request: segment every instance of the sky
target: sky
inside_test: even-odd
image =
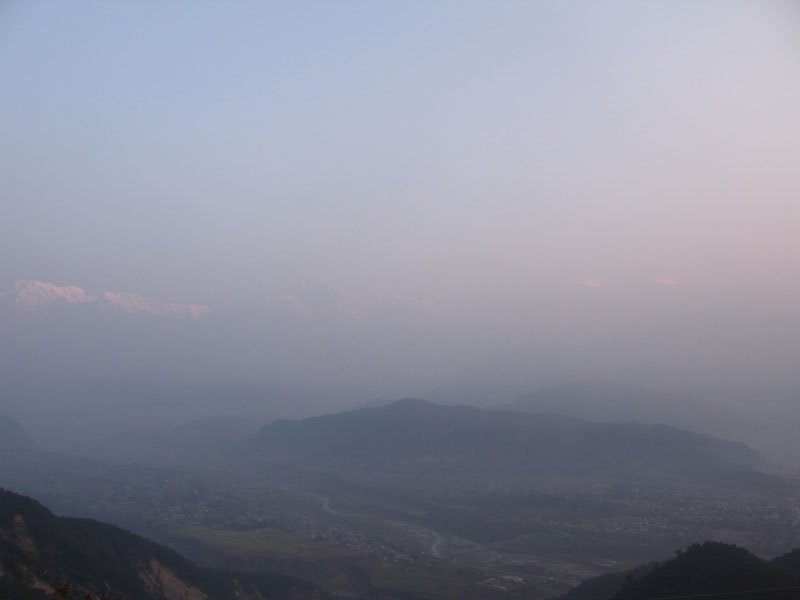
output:
[[[400,297],[433,307],[446,332],[435,352],[458,355],[426,376],[426,386],[482,364],[564,363],[576,358],[587,372],[666,382],[701,378],[713,363],[722,378],[750,360],[761,365],[759,383],[774,371],[741,346],[759,321],[800,318],[800,109],[800,10],[796,3],[726,0],[639,2],[157,2],[35,2],[4,0],[0,13],[0,289],[19,279],[34,279],[89,289],[135,291],[159,299],[232,308],[260,306],[316,272],[365,306]],[[685,352],[697,339],[669,340],[676,327],[702,339],[712,313],[724,316],[703,356]],[[791,343],[759,328],[762,335],[785,376],[794,361]],[[405,349],[411,344],[398,324],[380,331]],[[735,358],[718,351],[731,346],[730,322],[738,325]]]

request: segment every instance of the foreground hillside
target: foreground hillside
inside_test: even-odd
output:
[[[115,600],[225,600],[308,599],[327,598],[326,594],[313,586],[292,578],[278,575],[231,573],[200,568],[170,549],[116,527],[92,520],[58,517],[33,499],[0,489],[0,598],[51,598],[57,587],[68,581],[75,597],[106,594]]]
[[[757,600],[763,598],[794,600],[800,598],[800,572],[797,568],[798,560],[796,551],[768,562],[737,546],[715,542],[691,545],[685,552],[677,552],[675,557],[661,563],[655,563],[624,572],[607,574],[586,581],[563,596],[560,600],[638,600],[648,598],[678,598],[716,596]]]

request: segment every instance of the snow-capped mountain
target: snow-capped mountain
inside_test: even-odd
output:
[[[159,302],[136,293],[116,292],[104,292],[99,300],[99,306],[105,310],[112,310],[130,314],[145,314],[155,316],[195,319],[202,317],[210,312],[210,307],[206,305],[194,304],[184,304]]]
[[[312,321],[336,318],[358,318],[364,315],[361,307],[348,299],[319,272],[314,272],[298,286],[286,293],[275,296],[267,300],[266,307],[268,311],[277,315],[307,321]]]
[[[67,307],[74,307],[105,314],[140,315],[156,317],[195,320],[206,316],[213,310],[206,304],[163,302],[135,292],[108,291],[88,292],[80,287],[72,285],[62,285],[34,280],[17,280],[6,291],[0,291],[0,308],[14,312],[32,313]],[[325,276],[318,272],[314,272],[299,284],[284,292],[271,296],[261,304],[265,316],[287,321],[314,322],[340,321],[346,323],[361,322],[367,320],[379,321],[429,314],[434,308],[431,303],[416,299],[397,295],[375,302],[364,304],[353,300],[329,282]]]
[[[209,313],[211,309],[208,305],[161,302],[136,293],[108,291],[96,295],[87,293],[84,289],[76,286],[62,286],[46,282],[31,280],[20,280],[13,283],[9,290],[0,293],[0,301],[7,306],[12,305],[17,311],[30,312],[46,310],[56,306],[77,305],[89,306],[103,312],[113,312],[131,315],[141,315],[187,319],[197,319]]]
[[[0,299],[7,301],[12,301],[16,308],[22,310],[38,310],[45,309],[55,303],[78,304],[97,302],[97,296],[89,295],[82,288],[74,286],[60,286],[49,283],[31,280],[20,280],[13,283],[10,289],[0,294]]]

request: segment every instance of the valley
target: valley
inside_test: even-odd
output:
[[[216,460],[175,465],[116,463],[24,448],[5,451],[0,469],[1,485],[36,497],[60,512],[105,520],[131,529],[173,547],[202,564],[243,570],[273,572],[308,580],[342,597],[485,598],[520,596],[545,599],[560,595],[587,578],[669,556],[676,549],[707,538],[744,545],[761,556],[775,556],[800,545],[800,481],[754,468],[754,454],[745,448],[687,434],[652,430],[659,451],[678,439],[677,462],[694,446],[703,449],[692,468],[720,449],[734,462],[711,460],[699,471],[708,475],[704,482],[690,469],[657,463],[632,463],[622,470],[607,456],[594,456],[595,471],[572,471],[567,442],[539,468],[534,460],[495,469],[496,458],[464,468],[452,457],[464,452],[457,422],[470,429],[485,427],[490,440],[504,430],[506,414],[401,402],[387,408],[336,414],[334,420],[308,419],[316,444],[332,444],[333,450],[299,457],[289,455],[287,448],[265,450],[261,443],[269,425],[258,436],[215,449],[211,438],[206,449]],[[359,447],[357,456],[370,456],[368,463],[348,459],[353,444],[375,444],[359,423],[388,423],[393,431],[402,430],[421,415],[431,432],[415,446],[423,452],[395,456],[391,439],[384,436],[368,451]],[[606,452],[619,459],[621,443],[640,447],[650,431],[635,428],[627,443],[624,430]],[[572,444],[583,422],[561,423]],[[152,462],[153,449],[143,443],[142,458]],[[347,431],[346,443],[338,443],[335,431]],[[564,456],[560,473],[553,468],[556,456]],[[318,433],[332,422],[338,425],[325,436]],[[591,425],[588,440],[603,439]],[[291,438],[299,443],[305,434],[296,430]],[[509,445],[502,451],[521,458]]]
[[[696,0],[682,2],[487,0],[164,2],[0,2],[0,518],[0,600],[800,600],[800,1]]]

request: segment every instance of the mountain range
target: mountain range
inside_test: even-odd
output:
[[[40,311],[72,305],[87,307],[98,311],[134,315],[142,315],[188,319],[197,319],[210,313],[210,307],[202,304],[184,304],[158,301],[137,293],[113,291],[105,291],[98,294],[91,294],[78,286],[64,286],[33,280],[18,280],[11,285],[10,289],[0,292],[0,304],[25,312]]]
[[[157,300],[136,292],[110,291],[90,292],[76,285],[62,285],[36,280],[16,280],[5,290],[0,290],[0,306],[23,312],[38,312],[67,307],[81,307],[103,312],[132,315],[141,315],[187,319],[200,319],[215,311],[207,304],[168,302]],[[412,312],[423,314],[432,311],[432,304],[417,299],[396,295],[387,300],[381,308],[375,306],[367,308],[347,297],[322,274],[315,271],[297,285],[283,292],[265,297],[258,305],[263,313],[278,318],[299,321],[359,320],[370,314],[393,312],[397,314]]]

